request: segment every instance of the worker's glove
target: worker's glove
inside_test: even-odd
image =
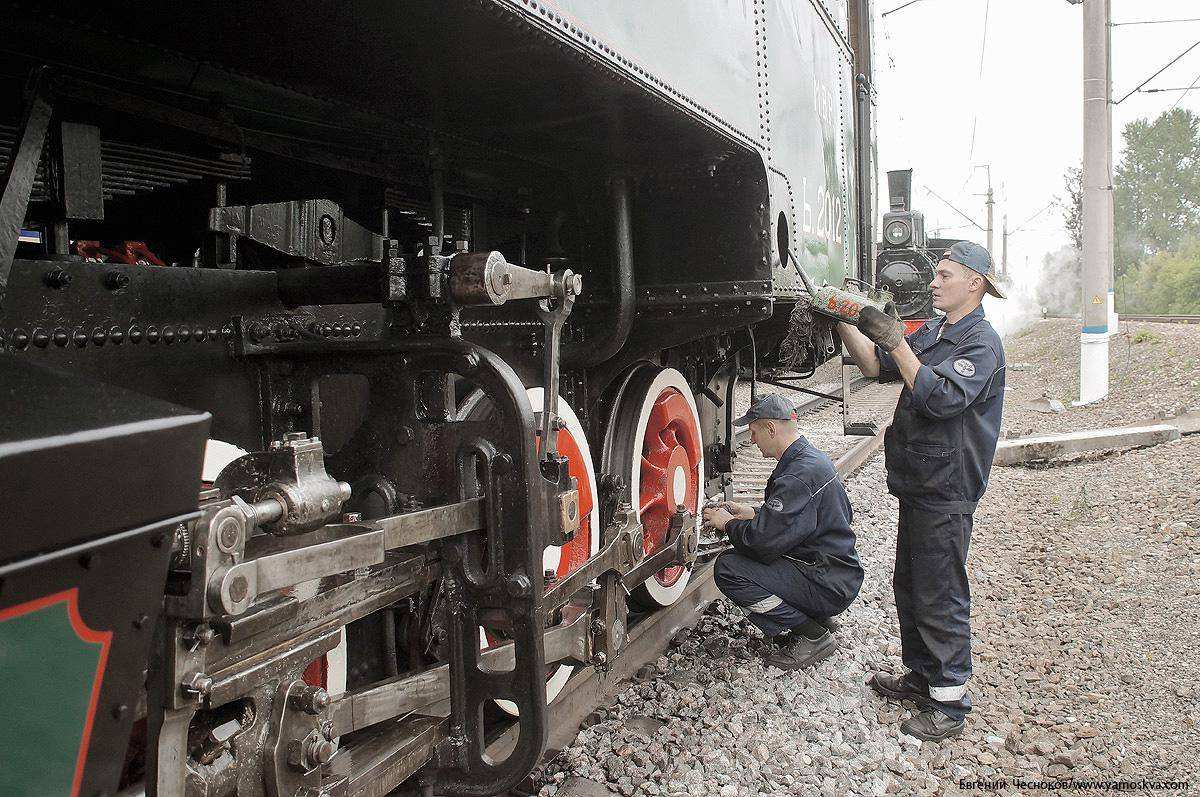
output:
[[[872,306],[865,306],[858,317],[857,324],[860,331],[884,351],[889,353],[899,346],[903,341],[903,324]]]
[[[712,529],[719,534],[725,533],[727,523],[735,519],[723,506],[718,504],[704,508],[702,514],[704,526]]]

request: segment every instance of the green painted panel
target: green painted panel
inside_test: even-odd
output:
[[[20,607],[7,613],[7,619],[0,619],[0,718],[0,750],[4,751],[0,775],[0,795],[71,795],[81,745],[88,723],[91,698],[106,652],[105,637],[89,632],[80,622],[81,632],[97,641],[82,639],[71,619],[74,597],[74,591],[26,605],[31,608],[22,614]]]
[[[847,56],[836,33],[832,31],[813,3],[796,0],[769,0],[761,6],[765,15],[767,74],[770,128],[769,166],[780,179],[772,182],[772,212],[788,211],[790,244],[808,275],[818,285],[824,283],[841,286],[854,245],[850,211],[853,166],[852,137],[847,136],[847,125],[852,125],[852,94]],[[775,289],[799,289],[799,282],[791,268],[775,268]]]

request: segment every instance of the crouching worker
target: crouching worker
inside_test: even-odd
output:
[[[751,438],[765,457],[779,460],[768,481],[762,507],[756,510],[747,505],[729,503],[704,509],[704,524],[727,535],[734,549],[719,555],[714,565],[715,583],[727,598],[749,612],[749,620],[774,644],[768,647],[766,663],[784,669],[800,669],[825,659],[838,648],[830,630],[837,627],[828,619],[844,611],[858,594],[864,576],[851,527],[852,510],[849,498],[829,457],[812,446],[798,431],[794,407],[780,395],[765,395],[733,424],[750,426]]]

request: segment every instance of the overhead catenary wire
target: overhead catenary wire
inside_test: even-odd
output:
[[[1166,24],[1183,23],[1200,22],[1200,18],[1187,18],[1183,19],[1153,20],[1144,20],[1120,22],[1111,23],[1110,27],[1132,26],[1139,25]]]
[[[986,0],[983,27],[983,32],[981,41],[978,74],[976,79],[982,84],[985,62],[988,31],[988,26],[990,14],[990,0]],[[976,138],[978,115],[978,100],[973,111],[972,127],[968,159],[973,161]]]
[[[1117,106],[1129,98],[1129,97],[1138,92],[1154,79],[1180,60],[1198,46],[1200,46],[1200,40],[1198,40],[1164,66],[1157,71],[1141,83],[1134,89],[1113,104]]]
[[[923,1],[924,0],[908,0],[910,1],[905,3],[881,14],[881,18],[899,11]]]
[[[990,13],[990,0],[986,0],[982,35],[978,71],[978,79],[982,79],[984,70]]]
[[[925,185],[925,190],[941,201],[953,210],[960,216],[981,231],[987,232],[985,228],[976,222],[931,188]]]
[[[1189,86],[1171,107],[1172,111],[1180,105],[1180,104],[1197,84],[1200,80],[1200,73],[1198,73]]]
[[[1185,87],[1160,88],[1144,89],[1139,93],[1151,94],[1149,93],[1160,93],[1178,91],[1186,92],[1191,90],[1192,86]]]
[[[1028,225],[1044,214],[1048,210],[1058,204],[1058,200],[1053,200],[1024,221],[1014,229],[1009,232],[1010,236],[1022,231]]]

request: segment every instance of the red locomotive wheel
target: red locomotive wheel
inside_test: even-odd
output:
[[[543,555],[543,571],[552,571],[561,578],[575,571],[598,551],[600,542],[598,489],[591,452],[581,422],[561,396],[558,402],[558,413],[564,425],[557,435],[557,448],[560,454],[568,460],[568,473],[576,479],[579,495],[580,527],[573,539],[562,546],[547,546]],[[551,702],[562,690],[573,671],[573,667],[568,665],[550,665],[547,675],[547,703]],[[539,387],[526,390],[534,413],[542,412],[544,405],[544,389]],[[481,649],[485,649],[495,643],[500,637],[485,629],[481,629],[480,641]],[[506,700],[496,700],[497,705],[507,713],[517,716],[516,704]],[[468,411],[470,417],[477,419],[485,401],[480,401]]]
[[[623,387],[610,422],[605,461],[605,472],[625,474],[632,500],[644,529],[644,550],[648,554],[658,551],[667,538],[671,516],[680,505],[699,517],[704,469],[699,419],[691,389],[681,373],[673,369],[643,368],[633,374]],[[661,570],[630,595],[634,602],[644,608],[671,605],[682,595],[690,575],[689,567],[678,565]]]
[[[561,547],[549,546],[544,553],[544,571],[554,570],[557,579],[568,575],[584,564],[599,548],[599,509],[597,497],[597,485],[591,453],[581,424],[568,404],[560,397],[557,410],[566,427],[558,431],[556,443],[559,454],[568,460],[568,473],[576,480],[579,497],[580,527],[573,539]],[[543,410],[543,389],[537,388],[528,391],[535,413]],[[537,450],[542,450],[539,439]]]
[[[699,489],[697,468],[701,456],[691,409],[679,390],[668,386],[655,398],[644,437],[640,463],[639,515],[644,529],[644,549],[647,554],[657,551],[667,538],[671,516],[678,506],[694,506]],[[670,587],[682,577],[685,568],[680,565],[661,570],[655,577],[664,587]]]

